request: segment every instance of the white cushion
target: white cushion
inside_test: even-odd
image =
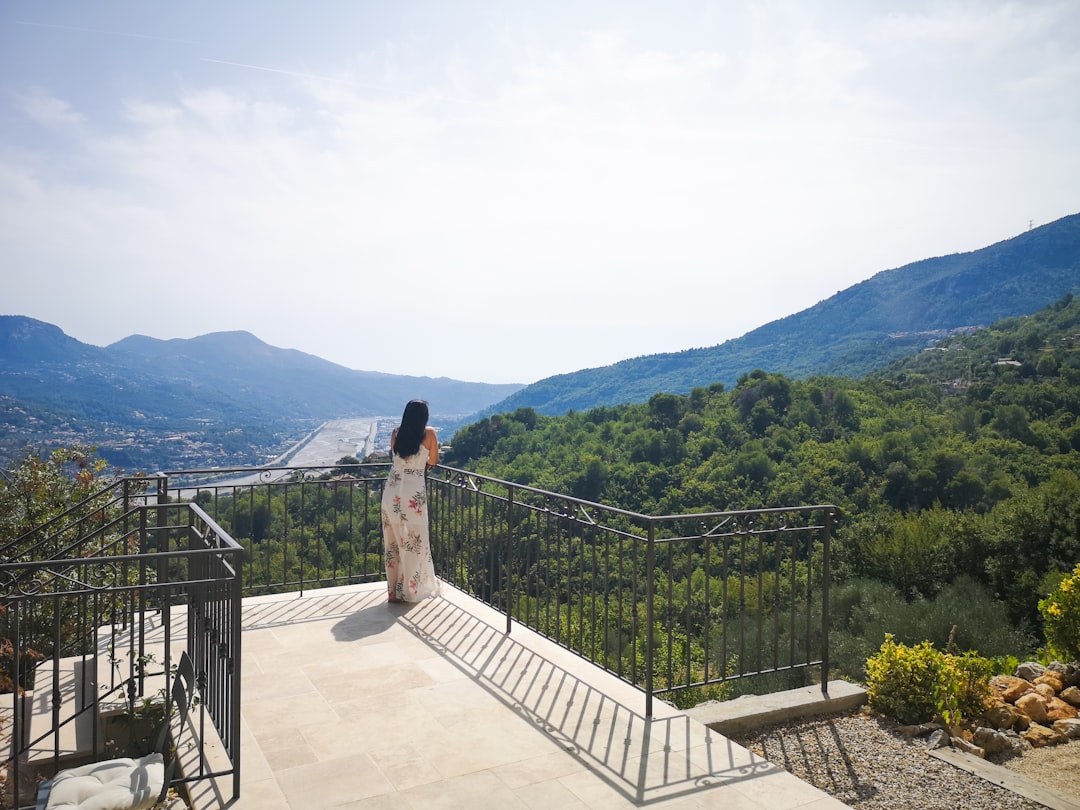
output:
[[[164,765],[161,753],[153,753],[138,759],[121,758],[98,762],[62,771],[53,778],[45,810],[147,810],[155,804],[162,790],[164,779]]]

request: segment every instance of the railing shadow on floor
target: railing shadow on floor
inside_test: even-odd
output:
[[[624,690],[636,704],[641,693],[594,666],[589,670],[591,679],[611,680],[610,691],[604,691],[445,598],[430,600],[408,608],[396,619],[496,699],[513,710],[630,801],[644,805],[775,773],[780,769],[674,709],[649,719],[609,693]],[[533,634],[539,645],[552,643]]]
[[[269,597],[245,597],[242,621],[242,631],[250,631],[349,617],[373,607],[385,607],[386,593],[384,587],[358,592],[347,586],[348,590],[331,589],[321,593],[317,591],[297,592],[287,595],[273,595]],[[390,614],[384,614],[387,618],[388,626],[392,625],[394,617]],[[358,636],[343,637],[339,640],[355,640]],[[341,631],[335,630],[336,635]]]

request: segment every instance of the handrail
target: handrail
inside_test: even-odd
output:
[[[200,752],[197,771],[184,776],[185,782],[232,774],[234,797],[239,795],[239,712],[241,667],[240,564],[245,549],[195,503],[169,503],[140,495],[141,504],[132,506],[126,494],[121,509],[119,500],[110,501],[113,511],[103,510],[94,530],[81,534],[76,544],[61,543],[65,556],[58,556],[54,539],[80,520],[50,520],[57,535],[40,535],[45,556],[32,560],[5,560],[0,566],[0,638],[10,639],[10,659],[0,659],[0,667],[7,665],[15,689],[11,692],[12,756],[1,767],[11,767],[15,807],[24,807],[26,775],[44,767],[44,776],[56,771],[73,743],[76,751],[99,752],[104,742],[96,718],[121,686],[131,712],[138,697],[149,697],[153,675],[144,665],[151,655],[166,664],[185,650],[196,663],[200,676],[200,711],[214,725],[230,766],[210,773]],[[21,698],[22,688],[33,688],[36,674],[53,685],[33,703],[44,703],[50,713],[45,729],[31,730],[30,704]],[[92,716],[90,738],[79,740],[82,715]],[[71,729],[75,742],[62,742],[61,728]],[[41,667],[36,666],[37,653],[45,656]],[[71,703],[81,693],[82,704]]]
[[[433,550],[439,575],[505,613],[508,632],[515,621],[526,625],[644,689],[649,710],[653,694],[698,694],[730,679],[819,667],[827,683],[827,626],[816,619],[827,616],[829,566],[819,559],[838,510],[830,504],[653,516],[439,464],[428,475]],[[163,473],[165,492],[197,496],[248,549],[245,592],[292,590],[383,579],[379,495],[386,462],[357,465],[352,483],[328,480],[338,464],[171,471]],[[711,555],[709,576],[698,571],[701,554]],[[322,524],[310,520],[312,511],[322,510]],[[187,479],[181,487],[171,484],[176,477]]]
[[[643,550],[631,572],[630,595],[643,593],[643,625],[635,612],[621,628],[632,641],[626,668],[593,660],[646,691],[646,714],[651,716],[652,698],[656,694],[692,691],[735,677],[748,677],[770,672],[780,673],[820,667],[823,693],[828,680],[829,537],[839,510],[831,504],[653,516],[440,465],[431,485],[457,487],[466,498],[483,498],[507,510],[506,561],[512,569],[521,555],[516,555],[511,513],[530,514],[569,535],[588,534],[594,539],[576,546],[553,544],[549,550],[581,556],[585,547],[626,541]],[[747,621],[737,616],[715,620],[695,616],[690,604],[695,597],[693,547],[713,548],[735,542],[754,541],[759,547],[749,552],[757,579],[750,590],[760,591],[769,579],[772,622],[767,629],[760,608],[752,640],[747,632],[734,632],[738,650],[729,650],[728,625]],[[554,629],[547,605],[542,619],[516,613],[512,604],[522,596],[513,581],[505,581],[507,626],[515,619],[590,658],[563,626]],[[805,596],[803,629],[796,628],[796,609],[788,607],[788,617],[781,617],[782,603],[789,602],[800,588]],[[788,636],[788,649],[765,661],[759,650],[764,643],[777,647],[781,636]],[[746,571],[740,574],[738,604],[747,598]],[[608,591],[593,596],[588,612],[593,617],[598,599],[609,601]],[[568,591],[559,594],[562,608],[574,602],[576,595]],[[797,661],[796,634],[805,633],[801,646],[806,654]],[[685,603],[681,617],[672,613],[672,603],[681,598]],[[685,589],[685,597],[675,596],[672,586],[677,578]],[[730,600],[725,579],[720,590],[725,611]],[[718,647],[720,658],[710,673],[709,656]],[[580,562],[581,572],[595,575],[596,565]],[[658,638],[664,639],[664,660],[656,659]],[[770,557],[774,570],[766,574],[759,563]],[[810,654],[812,636],[821,647],[820,655]],[[704,577],[704,601],[708,605],[710,577]],[[684,647],[676,661],[674,635]],[[586,605],[579,605],[579,621],[586,622]],[[710,634],[719,636],[717,646],[710,651]],[[813,613],[820,613],[821,624],[809,624]],[[673,564],[674,556],[682,554],[681,571]],[[778,557],[781,544],[788,555],[786,562]],[[694,624],[699,624],[697,641],[691,637]],[[659,579],[666,578],[666,587],[658,592]],[[815,580],[820,602],[813,602]],[[634,640],[641,639],[641,647],[635,655]],[[781,573],[791,574],[781,587]],[[620,586],[620,601],[627,585]],[[701,668],[700,678],[690,675]],[[705,660],[695,664],[697,654]]]
[[[0,547],[0,558],[8,558],[18,555],[12,551],[22,543],[28,543],[32,537],[54,535],[59,532],[57,526],[75,516],[75,522],[65,528],[80,524],[89,518],[83,512],[93,505],[103,509],[121,500],[125,501],[133,497],[141,497],[141,493],[136,495],[127,491],[133,483],[145,484],[157,480],[156,476],[133,477],[122,478],[93,493],[74,505],[40,525],[28,530]],[[122,489],[122,493],[105,502],[104,507],[99,503],[103,497],[117,489]]]

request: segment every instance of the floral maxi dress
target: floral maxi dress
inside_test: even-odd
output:
[[[393,452],[391,469],[384,486],[381,506],[386,568],[389,598],[413,602],[439,594],[439,583],[435,576],[430,544],[425,475],[428,450],[422,446],[417,454],[404,458]]]

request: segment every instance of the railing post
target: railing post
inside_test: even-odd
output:
[[[653,715],[653,660],[654,656],[653,643],[654,602],[655,590],[654,576],[655,568],[655,522],[649,521],[646,556],[646,617],[645,640],[645,663],[646,719],[651,719]]]
[[[22,641],[20,622],[23,601],[16,599],[13,605],[9,604],[8,609],[13,615],[12,676],[13,741],[11,748],[13,763],[12,783],[14,792],[13,801],[15,807],[21,807],[20,786],[24,780],[20,771],[20,762],[23,758],[21,754],[24,748],[26,735],[22,724],[30,718],[24,717],[25,698],[20,695],[22,661],[21,657]]]
[[[506,633],[510,634],[512,626],[512,616],[514,600],[513,582],[514,578],[514,533],[513,526],[514,494],[515,488],[511,484],[508,488],[507,511],[507,533],[506,576]]]
[[[144,587],[147,583],[147,564],[144,557],[137,562],[137,580],[140,587],[134,599],[133,612],[138,617],[137,652],[137,659],[142,662],[146,653],[146,622],[145,617],[150,603],[156,602],[164,623],[167,613],[167,609],[158,590],[154,589],[150,594]],[[148,514],[146,509],[140,509],[138,514],[139,524],[139,554],[144,555],[151,551],[149,544]],[[156,582],[160,583],[166,580],[166,570],[163,560],[159,559],[156,568]],[[139,680],[138,684],[139,694],[143,693],[146,675],[144,666],[140,666],[138,672]],[[165,642],[165,661],[169,660],[168,633],[166,629]],[[136,628],[133,623],[132,630],[133,636]],[[127,504],[125,494],[125,509]]]
[[[156,551],[164,551],[168,548],[162,548],[161,539],[161,534],[167,524],[165,506],[169,503],[168,488],[168,477],[162,473],[158,475],[157,495],[156,499],[158,508],[156,521],[157,525],[157,534]]]
[[[826,508],[823,523],[824,527],[822,573],[822,659],[821,688],[823,696],[828,699],[829,663],[830,595],[831,561],[831,536],[834,513],[831,508]]]
[[[168,489],[168,476],[159,473],[157,487],[157,501],[154,551],[161,552],[168,551],[167,516],[167,511],[166,507],[169,502]],[[157,582],[165,582],[168,577],[168,570],[166,561],[163,557],[158,559],[157,568]],[[167,625],[171,616],[171,608],[167,597],[160,606],[162,622]]]
[[[241,746],[239,741],[241,732],[241,700],[243,619],[242,612],[242,565],[238,556],[233,559],[228,559],[222,550],[219,564],[223,570],[227,563],[232,563],[233,577],[229,584],[231,608],[232,657],[230,661],[230,685],[231,689],[230,702],[230,748],[229,753],[233,768],[233,799],[239,799],[241,786]]]

